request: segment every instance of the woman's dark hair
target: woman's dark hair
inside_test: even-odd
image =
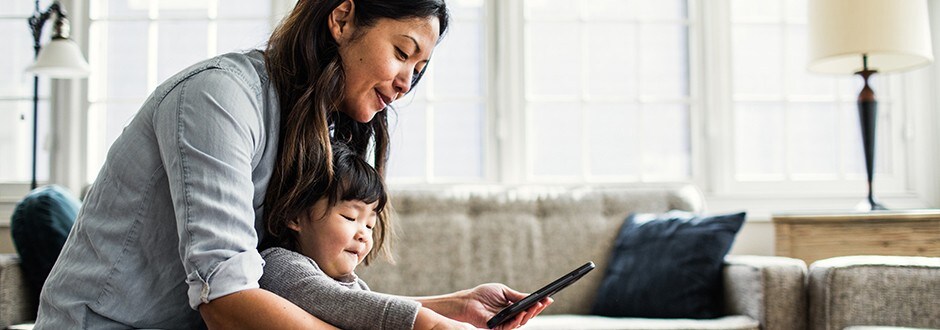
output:
[[[300,216],[289,221],[317,221],[329,214],[329,209],[344,201],[361,201],[369,204],[376,203],[375,209],[377,220],[372,232],[373,248],[374,253],[368,254],[364,260],[367,265],[377,255],[390,256],[386,239],[390,236],[391,219],[385,211],[388,201],[388,197],[384,181],[378,171],[345,144],[333,142],[331,146],[333,163],[332,162],[333,178],[330,182],[321,181],[311,186],[304,193],[306,199],[313,199],[314,203],[322,198],[327,200],[327,208],[324,214],[312,214],[314,204],[312,203],[303,208]],[[288,228],[286,223],[266,223],[267,234],[261,248],[275,247],[275,246],[297,251],[297,241],[296,232]]]
[[[355,153],[365,159],[373,145],[374,165],[380,176],[384,177],[389,141],[387,111],[378,112],[369,123],[359,123],[339,111],[345,83],[345,76],[336,41],[330,32],[328,21],[333,10],[346,0],[299,0],[292,11],[286,16],[272,34],[265,52],[266,69],[277,93],[280,104],[280,128],[278,156],[265,196],[264,220],[268,228],[266,235],[277,237],[284,235],[283,229],[288,221],[297,217],[322,196],[311,192],[313,188],[333,181],[330,127],[333,131],[332,139],[345,143]],[[379,19],[438,18],[441,37],[446,32],[449,21],[448,11],[443,0],[353,0],[353,25],[362,31],[375,25]],[[423,71],[412,80],[412,87],[418,82]]]

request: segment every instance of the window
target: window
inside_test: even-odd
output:
[[[208,0],[97,0],[91,2],[90,11],[89,55],[93,74],[89,77],[88,182],[92,182],[104,161],[107,150],[139,108],[147,96],[162,82],[177,72],[199,61],[222,53],[263,47],[272,30],[273,1],[240,0]]]
[[[735,191],[764,189],[768,183],[779,183],[779,187],[790,188],[816,186],[812,189],[859,191],[856,183],[864,179],[865,173],[857,113],[856,101],[863,80],[857,76],[826,76],[807,72],[807,40],[806,1],[734,0],[731,4],[731,59],[734,64],[731,69],[733,111],[730,117],[734,127],[733,144],[733,174],[729,181]],[[878,133],[876,151],[876,177],[881,187],[896,191],[903,187],[897,176],[905,155],[900,151],[903,140],[894,136],[897,121],[903,117],[904,111],[893,98],[894,91],[903,87],[896,81],[887,80],[876,74],[871,81],[879,99]]]
[[[452,0],[447,2],[452,16],[448,32],[432,55],[431,63],[416,90],[411,92],[389,116],[392,152],[389,161],[389,176],[393,182],[406,183],[460,182],[478,182],[487,177],[484,158],[489,139],[487,125],[490,114],[487,101],[488,75],[486,54],[490,47],[485,31],[485,9],[483,0]]]
[[[774,0],[738,0],[716,1],[686,0],[527,0],[523,1],[453,0],[448,3],[456,8],[452,31],[439,46],[430,70],[435,72],[399,111],[390,175],[391,183],[450,183],[472,181],[515,184],[534,183],[575,183],[666,184],[676,182],[695,182],[711,196],[749,197],[759,195],[818,197],[857,196],[864,194],[864,170],[855,100],[862,84],[859,77],[818,75],[806,72],[806,1]],[[873,83],[879,96],[877,165],[879,192],[910,197],[907,170],[912,143],[902,75],[887,76],[875,76]],[[435,117],[442,113],[461,116],[446,121]],[[437,92],[447,90],[462,90],[460,97]]]
[[[0,155],[4,155],[0,166],[0,183],[29,183],[32,175],[33,93],[33,75],[24,71],[34,60],[33,40],[27,20],[35,11],[35,3],[27,1],[19,1],[0,6],[0,31],[4,31],[6,50],[0,53]],[[48,78],[40,77],[38,86],[39,96],[38,110],[37,157],[37,182],[47,181],[49,177],[49,161],[48,136],[51,113],[49,98],[51,86]],[[47,44],[51,35],[52,21],[48,21],[40,44]],[[46,10],[52,1],[40,1],[40,10]]]
[[[562,182],[644,182],[687,181],[691,178],[689,61],[687,5],[685,0],[655,1],[526,0],[524,6],[525,69],[526,173],[530,181]]]
[[[797,201],[861,198],[866,188],[855,102],[861,83],[859,77],[814,75],[805,71],[806,0],[522,0],[448,0],[452,13],[451,29],[436,49],[423,82],[390,113],[392,151],[389,166],[389,184],[507,183],[654,185],[693,182],[712,198],[742,200],[780,196]],[[262,46],[273,25],[294,4],[292,0],[236,1],[208,0],[94,0],[89,3],[88,46],[93,73],[88,82],[88,123],[87,180],[93,180],[110,144],[157,84],[187,65],[225,51]],[[912,177],[930,166],[913,166],[920,154],[936,154],[915,121],[935,85],[927,78],[908,73],[874,76],[879,108],[876,178],[878,195],[915,200],[925,206]],[[21,71],[32,58],[25,22],[32,5],[13,5],[0,9],[0,25],[22,51],[5,52],[1,67],[8,71],[0,80],[0,151],[14,160],[0,164],[0,181],[27,181],[32,78]],[[40,128],[47,127],[49,84],[41,81]],[[49,172],[40,132],[40,179]],[[775,198],[775,209],[798,209],[800,205],[783,205]]]

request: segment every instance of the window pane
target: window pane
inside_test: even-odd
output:
[[[785,3],[785,9],[786,21],[790,23],[806,24],[808,12],[807,11],[807,0],[792,1],[794,0],[788,0],[783,2]]]
[[[787,87],[790,94],[821,97],[831,97],[835,94],[836,82],[833,78],[838,75],[828,75],[808,72],[807,65],[809,60],[806,48],[808,42],[807,33],[807,28],[804,26],[790,26],[787,32],[787,72],[789,75],[787,83]]]
[[[588,95],[593,96],[617,96],[625,98],[635,98],[637,90],[637,53],[636,25],[631,23],[589,23],[587,27],[588,49],[588,59],[586,63],[588,74],[586,81]]]
[[[570,19],[577,18],[579,14],[579,7],[581,0],[525,0],[525,7],[526,19],[532,20],[535,19],[554,19],[563,18]]]
[[[482,104],[475,104],[444,102],[434,106],[434,168],[435,176],[474,179],[481,179],[483,175],[483,132],[485,120]]]
[[[732,52],[733,90],[734,94],[740,94],[780,96],[782,92],[782,66],[784,62],[782,56],[783,51],[782,46],[783,42],[781,27],[776,25],[738,25],[732,32]]]
[[[158,11],[160,19],[166,19],[170,18],[174,19],[183,18],[207,18],[208,16],[209,0],[158,0]],[[220,0],[220,6],[225,6],[225,0]]]
[[[219,0],[218,11],[218,16],[220,19],[233,18],[262,18],[267,19],[271,14],[272,4],[268,1],[246,0]]]
[[[642,51],[640,57],[640,69],[642,82],[640,86],[642,95],[659,95],[675,97],[688,96],[687,34],[685,25],[658,25],[645,25],[641,27],[640,43],[639,47]]]
[[[435,49],[428,73],[433,73],[435,97],[467,96],[472,97],[482,96],[483,87],[483,57],[486,48],[483,42],[483,29],[480,22],[460,22],[453,25],[439,47]]]
[[[764,0],[760,1],[750,0],[731,0],[731,20],[734,22],[769,22],[778,21],[780,16],[781,11],[780,0]],[[790,0],[785,2],[803,2],[800,0],[794,1]]]
[[[840,128],[841,133],[840,137],[841,141],[841,146],[839,154],[842,156],[843,162],[841,170],[848,175],[852,175],[860,177],[866,174],[863,148],[857,106],[857,102],[842,102],[839,107],[840,119],[841,123]],[[876,173],[881,167],[876,165]],[[879,138],[888,137],[883,135],[879,134]]]
[[[839,165],[838,150],[839,145],[838,132],[833,128],[838,127],[839,113],[834,104],[818,103],[793,103],[789,105],[788,125],[789,129],[788,142],[791,172],[795,174],[826,174],[833,175],[839,173]]]
[[[530,144],[534,153],[532,168],[534,176],[563,176],[576,177],[581,175],[582,144],[581,140],[582,134],[579,104],[558,102],[554,103],[532,102],[530,106],[530,126],[532,131]]]
[[[90,8],[91,19],[120,18],[124,19],[131,18],[146,19],[148,16],[151,0],[97,0],[91,1]]]
[[[0,31],[9,31],[4,35],[4,40],[9,43],[4,51],[0,52],[0,97],[10,98],[19,97],[31,97],[33,93],[33,75],[26,72],[26,68],[33,63],[34,58],[33,41],[25,19],[0,19]],[[49,89],[47,79],[41,79],[40,92],[42,97],[48,95]]]
[[[32,167],[33,101],[0,101],[0,153],[5,161],[0,162],[0,182],[29,182],[32,174]],[[48,181],[49,165],[49,151],[47,147],[51,146],[49,132],[50,115],[48,102],[43,100],[39,104],[39,117],[37,141],[37,181]]]
[[[640,16],[646,19],[685,19],[687,11],[685,0],[647,0],[641,1],[641,5],[639,6]]]
[[[218,22],[218,39],[216,53],[219,54],[236,51],[237,52],[252,49],[263,49],[265,46],[272,29],[269,22],[265,20],[246,20],[242,21],[224,21]]]
[[[111,21],[113,22],[92,22],[91,47],[97,49],[94,53],[99,56],[90,56],[93,74],[89,77],[91,98],[93,102],[100,100],[117,99],[142,99],[149,93],[147,77],[148,31],[148,22],[139,22]]]
[[[389,112],[390,140],[390,148],[388,168],[388,177],[393,178],[416,179],[424,179],[427,173],[427,166],[426,161],[428,153],[427,148],[427,126],[426,105],[421,102],[410,102],[399,106],[398,110]]]
[[[35,1],[5,1],[2,7],[0,5],[0,16],[8,16],[23,17],[24,20],[35,12]],[[52,2],[52,0],[41,0],[39,3],[39,9],[42,11],[46,10]],[[24,21],[21,21],[20,27],[28,32],[28,28]]]
[[[642,4],[637,0],[582,0],[586,16],[589,20],[596,19],[632,20],[636,19]]]
[[[645,142],[641,129],[641,124],[638,120],[638,106],[631,104],[598,104],[585,107],[588,114],[588,144],[591,168],[591,174],[595,176],[609,176],[640,175],[642,171],[641,163],[642,151],[639,146]]]
[[[780,105],[771,103],[746,103],[740,102],[735,105],[734,117],[735,171],[739,176],[747,177],[752,176],[781,175],[785,173],[785,150],[783,144],[785,140],[785,127],[779,123],[786,123],[784,108]]]
[[[528,48],[526,49],[527,79],[526,83],[529,95],[580,95],[581,59],[581,46],[579,33],[580,29],[578,23],[529,23],[527,30]]]
[[[446,2],[452,18],[457,19],[468,19],[472,20],[482,18],[483,16],[484,0],[450,0]]]
[[[193,21],[168,21],[160,23],[159,27],[157,67],[158,72],[157,81],[162,82],[183,69],[199,61],[207,58],[207,40],[208,26],[207,22]]]
[[[657,180],[680,180],[687,179],[690,175],[690,155],[688,107],[684,105],[658,104],[642,106],[643,161],[644,176],[649,176]]]

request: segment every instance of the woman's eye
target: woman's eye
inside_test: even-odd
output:
[[[398,56],[403,60],[407,60],[409,58],[408,54],[403,51],[399,48],[396,47],[396,51]]]

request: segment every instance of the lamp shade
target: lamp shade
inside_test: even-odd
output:
[[[929,64],[933,59],[927,4],[926,0],[812,0],[808,2],[809,40],[809,70],[814,72],[848,74],[862,71],[863,67],[862,55],[867,55],[868,69],[883,72],[906,70]]]
[[[53,78],[77,78],[87,76],[90,72],[89,65],[83,56],[77,44],[70,39],[64,38],[53,38],[50,42],[41,49],[35,63],[25,70],[28,72]]]

